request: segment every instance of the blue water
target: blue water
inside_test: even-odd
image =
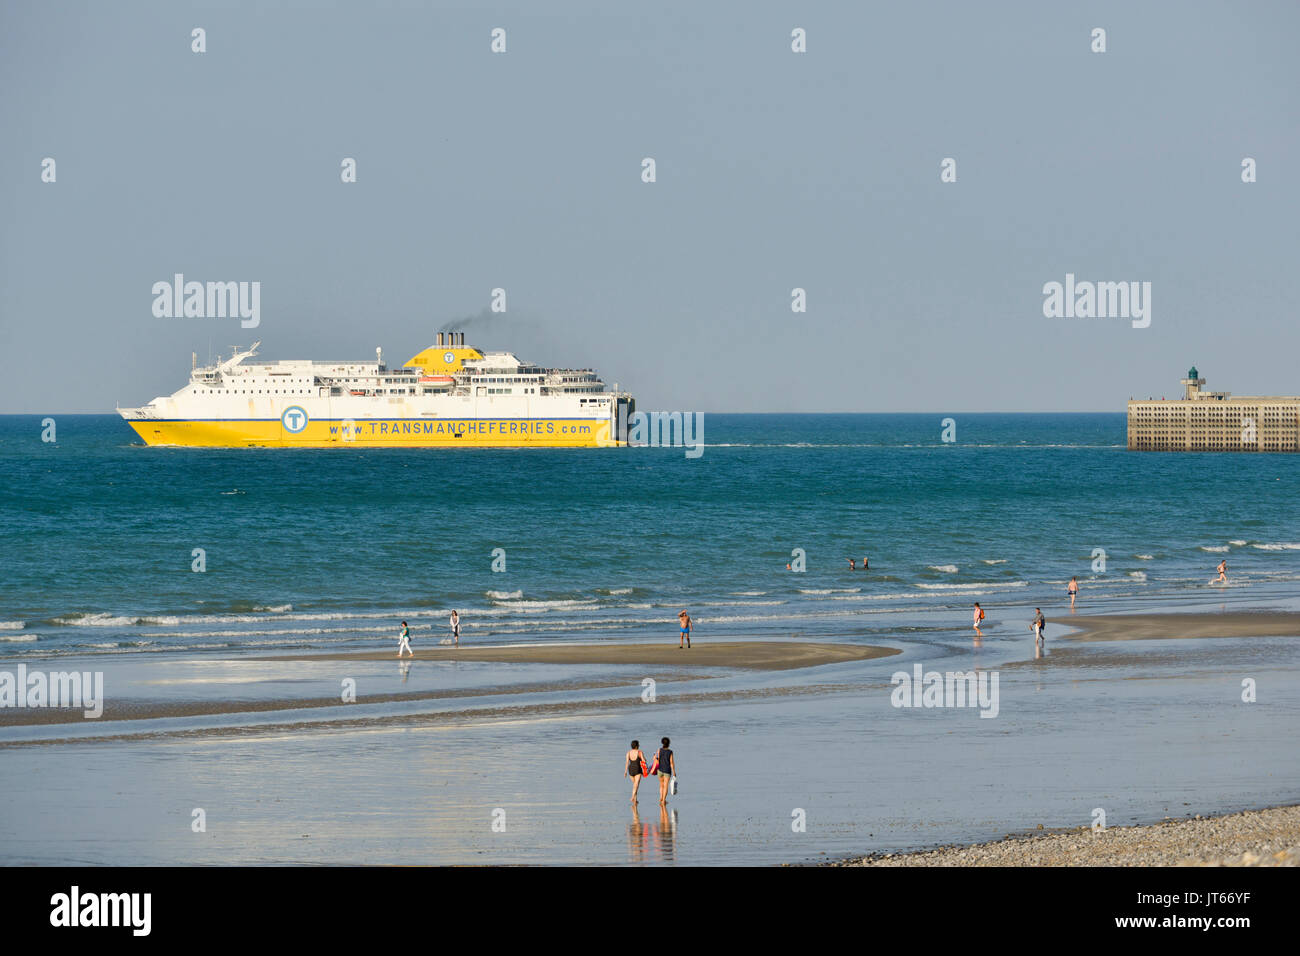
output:
[[[1230,594],[1238,601],[1293,593],[1300,576],[1300,515],[1295,457],[1282,455],[1129,453],[1123,414],[986,414],[957,416],[957,442],[941,442],[941,415],[707,415],[704,454],[692,460],[679,449],[146,449],[116,416],[57,416],[57,444],[42,443],[40,416],[0,416],[0,656],[359,646],[394,640],[399,619],[408,619],[416,644],[446,637],[446,609],[461,610],[464,639],[481,642],[674,638],[676,610],[690,608],[701,636],[864,636],[915,615],[964,624],[976,599],[993,609],[1042,604],[1050,620],[1061,607],[1066,580],[1077,574],[1088,606],[1181,600],[1221,592],[1208,586],[1220,558],[1228,559]],[[806,573],[786,572],[794,548],[806,552]],[[866,554],[871,570],[849,572],[846,559]],[[206,572],[191,571],[195,547],[206,552]],[[496,548],[504,549],[506,571],[491,570]],[[1092,570],[1097,548],[1106,551],[1105,573]]]

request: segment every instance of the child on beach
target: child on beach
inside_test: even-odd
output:
[[[399,644],[398,657],[401,658],[403,650],[407,651],[413,658],[413,652],[410,647],[409,642],[409,629],[406,621],[401,621],[401,631],[399,639]]]

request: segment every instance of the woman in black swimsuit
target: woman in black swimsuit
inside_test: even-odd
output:
[[[625,778],[630,776],[633,780],[631,802],[636,804],[639,787],[643,774],[643,768],[644,756],[640,749],[638,740],[633,740],[626,756],[626,764],[624,774]]]
[[[661,806],[666,804],[671,776],[676,776],[674,752],[669,748],[670,741],[668,737],[661,738],[662,745],[656,756],[657,773],[660,777],[659,781],[660,797],[659,802]]]

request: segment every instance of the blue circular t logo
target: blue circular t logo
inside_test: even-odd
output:
[[[306,427],[309,421],[308,413],[300,406],[295,405],[285,409],[281,417],[282,424],[285,430],[294,434],[301,433]]]

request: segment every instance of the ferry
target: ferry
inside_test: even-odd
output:
[[[482,351],[465,345],[465,332],[438,332],[436,344],[416,354],[400,368],[388,369],[378,348],[374,362],[293,360],[253,363],[260,341],[209,367],[199,367],[194,355],[189,383],[170,396],[159,397],[141,407],[116,409],[147,445],[218,447],[613,447],[627,444],[616,427],[634,412],[634,399],[615,385],[611,392],[592,369],[556,369],[527,364],[508,351]]]

